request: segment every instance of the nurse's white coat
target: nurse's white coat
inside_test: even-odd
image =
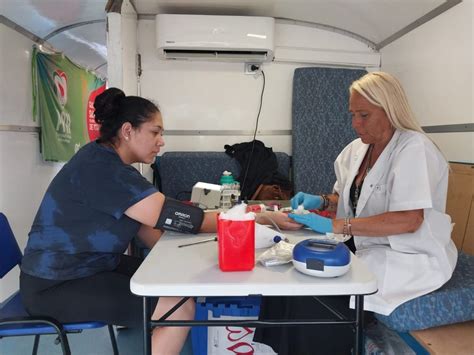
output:
[[[451,218],[445,212],[449,168],[447,163],[439,151],[426,136],[418,132],[396,130],[392,138],[364,180],[356,212],[356,217],[374,216],[388,211],[398,211],[424,209],[424,220],[417,232],[381,237],[356,236],[354,241],[357,249],[356,254],[366,263],[377,278],[379,292],[365,298],[364,309],[387,315],[402,303],[437,289],[450,279],[457,260],[457,250],[451,239]],[[350,188],[369,146],[357,138],[343,150],[334,163],[337,179],[334,190],[339,196],[337,218],[354,217],[349,199]]]

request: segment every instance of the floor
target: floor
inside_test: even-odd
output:
[[[474,355],[474,321],[414,332],[412,334],[421,345],[433,355]],[[68,336],[70,342],[71,350],[74,355],[102,355],[113,354],[107,328],[84,331],[82,334],[72,334]],[[367,329],[367,334],[371,339],[366,345],[367,354],[376,354],[411,355],[415,354],[395,333],[382,326],[376,328]],[[142,331],[138,329],[121,329],[116,331],[120,355],[141,354],[142,349]],[[31,354],[33,342],[33,337],[17,337],[0,339],[0,355],[18,355]],[[54,344],[55,336],[42,336],[38,353],[40,355],[58,355],[62,353],[60,346]],[[192,355],[192,345],[189,337],[180,355]]]
[[[452,325],[433,328],[420,331],[412,332],[412,334],[424,348],[428,350],[433,355],[474,355],[474,321],[469,321]]]
[[[103,355],[112,354],[112,350],[108,333],[107,328],[86,331],[81,334],[72,334],[68,336],[70,343],[71,351],[73,355]],[[395,335],[383,328],[369,331],[373,341],[370,343],[367,354],[379,355],[383,354],[388,355],[415,355],[415,353]],[[141,354],[142,350],[142,331],[137,329],[123,329],[116,331],[119,350],[121,355],[137,354]],[[5,338],[0,340],[0,355],[22,355],[31,354],[33,342],[33,337],[18,337],[14,338]],[[38,355],[58,355],[62,354],[60,346],[54,344],[55,336],[42,336],[40,343]],[[193,355],[191,342],[189,337],[180,355]]]
[[[88,330],[80,334],[71,334],[67,336],[70,343],[71,351],[73,355],[102,355],[113,354],[108,331],[106,327],[98,329]],[[120,355],[141,354],[143,347],[142,336],[143,332],[139,329],[124,329],[116,330],[117,341],[119,349]],[[0,355],[24,355],[31,354],[33,343],[33,336],[6,338],[0,340]],[[62,354],[60,345],[54,345],[55,336],[50,335],[41,337],[39,348],[38,355],[57,355]],[[190,339],[189,337],[180,355],[192,355],[192,348]]]

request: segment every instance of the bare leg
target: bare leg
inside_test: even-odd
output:
[[[160,327],[154,329],[152,336],[152,355],[175,355],[179,354],[186,340],[190,327]],[[171,320],[193,320],[195,313],[195,303],[193,298],[191,298],[186,302],[167,319]],[[157,320],[161,317],[182,299],[179,297],[160,297],[152,317],[153,320]]]

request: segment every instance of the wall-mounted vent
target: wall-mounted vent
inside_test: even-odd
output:
[[[274,19],[265,17],[223,16],[197,15],[179,15],[161,14],[156,16],[157,46],[162,57],[166,59],[204,60],[250,62],[268,62],[273,60],[274,54]]]

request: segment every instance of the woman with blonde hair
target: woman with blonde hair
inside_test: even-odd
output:
[[[451,219],[445,212],[449,168],[445,158],[435,145],[424,133],[413,115],[401,84],[394,76],[384,72],[372,72],[353,82],[350,88],[349,110],[352,117],[352,126],[359,137],[344,148],[335,161],[334,166],[337,180],[330,195],[313,195],[300,192],[295,195],[291,202],[294,209],[301,205],[306,209],[322,209],[336,212],[336,219],[328,219],[313,213],[304,215],[289,214],[290,218],[320,233],[333,232],[352,236],[353,244],[357,256],[364,261],[376,276],[378,283],[378,293],[365,297],[364,309],[386,315],[405,302],[436,290],[450,279],[457,260],[457,250],[451,239]],[[279,354],[287,352],[305,353],[304,348],[299,351],[298,344],[291,344],[284,349],[278,346],[284,341],[280,338],[272,343]]]

